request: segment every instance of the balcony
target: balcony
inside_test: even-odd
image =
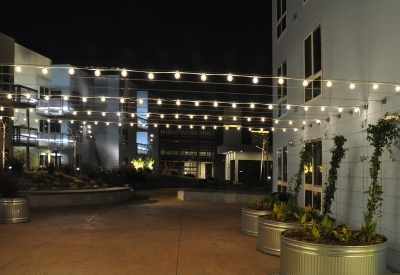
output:
[[[137,117],[137,128],[145,130],[148,130],[148,127],[147,120],[140,117]]]
[[[38,148],[42,149],[61,150],[72,150],[74,146],[74,141],[69,134],[65,133],[38,133]]]
[[[14,85],[14,89],[13,93],[11,93],[13,105],[16,107],[22,108],[26,108],[33,107],[37,106],[38,98],[38,91],[21,85]]]
[[[64,100],[61,98],[50,98],[49,100],[43,99],[38,100],[38,105],[36,109],[37,114],[44,116],[66,116],[71,115],[74,110],[74,108],[72,108],[73,104],[71,104],[71,102]]]
[[[148,145],[146,144],[137,143],[137,155],[142,154],[147,155],[148,153]]]
[[[22,126],[14,126],[13,128],[14,132],[12,140],[13,145],[16,146],[23,146],[36,147],[37,145],[37,129],[33,128],[30,128]]]

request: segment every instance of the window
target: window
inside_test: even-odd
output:
[[[277,177],[277,184],[278,190],[276,191],[282,192],[286,192],[288,191],[287,172],[287,147],[281,147],[277,149],[277,164],[278,168]]]
[[[60,123],[56,120],[49,120],[51,121],[45,120],[40,120],[39,125],[39,132],[44,133],[60,133],[61,131],[61,123]]]
[[[313,157],[312,164],[309,170],[305,167],[304,179],[305,185],[304,189],[305,191],[305,206],[310,205],[319,210],[321,209],[322,193],[322,140],[318,140],[314,142],[314,148],[315,156]]]
[[[11,80],[10,66],[0,66],[0,89],[6,91],[10,91],[11,83],[10,78]]]
[[[61,97],[61,91],[51,91],[51,98],[54,98],[52,99],[56,98],[60,99]]]
[[[128,157],[122,157],[122,165],[128,165]]]
[[[45,97],[50,95],[49,92],[49,88],[42,86],[40,86],[40,97],[41,99],[45,99]]]
[[[74,109],[77,110],[82,110],[83,103],[82,102],[82,94],[76,91],[72,91],[72,95],[71,96],[70,101],[73,106]]]
[[[128,146],[128,129],[126,128],[122,128],[122,146]]]
[[[287,96],[287,80],[284,78],[287,77],[287,63],[285,59],[280,65],[277,70],[277,77],[283,77],[284,79],[284,80],[283,84],[277,84],[277,93],[278,101],[281,97],[282,98]]]
[[[82,155],[78,154],[76,156],[76,167],[81,167],[83,162],[82,161],[83,158]]]
[[[322,64],[321,38],[321,29],[319,24],[306,38],[304,41],[304,68],[305,78],[309,83],[305,88],[305,102],[308,102],[316,97],[321,96],[322,89],[321,88]]]
[[[42,166],[48,166],[48,154],[43,154],[39,156],[39,165]]]
[[[286,28],[286,0],[277,0],[277,39],[280,37],[285,30]]]
[[[287,114],[287,101],[286,99],[282,101],[278,106],[278,118],[283,116]]]

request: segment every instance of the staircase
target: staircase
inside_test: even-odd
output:
[[[97,163],[98,167],[101,168],[102,166],[101,160],[99,155],[97,149],[93,136],[91,136],[93,135],[89,136],[90,144],[91,142],[92,147]]]

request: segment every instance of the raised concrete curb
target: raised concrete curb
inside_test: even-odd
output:
[[[132,198],[134,194],[133,189],[129,187],[115,187],[111,188],[86,190],[70,190],[48,191],[34,191],[24,192],[21,194],[29,198],[29,203],[31,208],[61,206],[93,205],[98,204],[105,204],[123,202]]]
[[[232,192],[213,190],[201,190],[187,189],[177,190],[177,195],[178,199],[185,201],[196,201],[211,202],[215,202],[236,203],[249,204],[251,200],[262,198],[267,194],[263,193],[256,193]]]

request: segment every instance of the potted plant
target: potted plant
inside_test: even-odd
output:
[[[11,168],[9,172],[1,172],[0,175],[0,223],[16,223],[25,222],[29,221],[29,199],[26,197],[22,197],[20,193],[22,186],[22,181],[21,174],[23,171],[23,166],[25,162],[22,158],[17,158],[11,157],[7,159]]]
[[[297,198],[300,192],[303,181],[303,176],[305,168],[309,170],[312,163],[312,160],[315,154],[315,142],[311,140],[312,141],[306,141],[300,152],[300,160],[297,174],[294,176],[295,184],[292,195],[290,200],[286,202],[282,202],[274,204],[274,208],[272,214],[258,217],[258,228],[257,249],[265,253],[280,256],[280,233],[285,230],[290,229],[295,229],[300,226],[296,217],[295,218],[295,213],[300,208],[297,204]]]
[[[248,236],[257,237],[258,233],[258,216],[270,214],[274,204],[279,199],[268,192],[264,198],[252,200],[248,206],[242,206],[242,233]]]
[[[357,230],[350,230],[348,226],[340,222],[334,228],[327,214],[321,222],[314,218],[306,215],[300,216],[301,226],[300,230],[288,230],[281,233],[281,275],[295,274],[299,275],[326,274],[349,274],[382,275],[386,274],[386,261],[387,241],[385,237],[376,233],[377,220],[373,221],[374,216],[380,217],[381,213],[377,212],[382,203],[382,186],[378,179],[381,166],[381,157],[385,148],[389,153],[389,158],[394,162],[394,156],[391,145],[396,145],[400,138],[397,118],[386,116],[379,119],[375,125],[368,125],[367,132],[367,139],[373,148],[373,153],[369,161],[370,167],[369,172],[371,179],[371,183],[367,192],[369,197],[367,204],[367,210],[364,214],[364,224],[361,224]],[[365,162],[366,157],[360,159]]]

